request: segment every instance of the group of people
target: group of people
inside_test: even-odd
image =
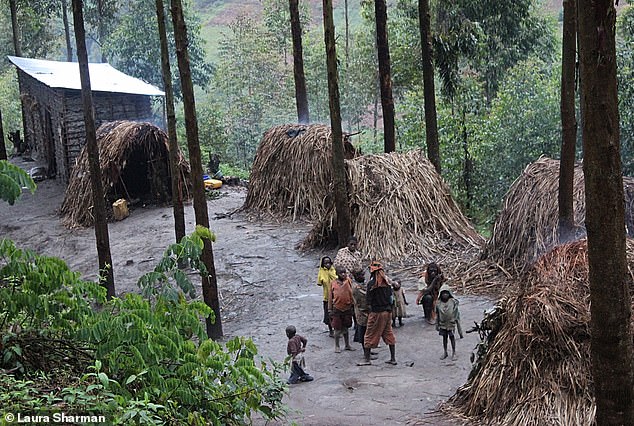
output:
[[[363,351],[363,359],[356,365],[363,366],[370,365],[378,356],[372,349],[377,348],[381,339],[389,346],[390,358],[386,363],[397,366],[395,354],[396,339],[393,331],[397,318],[399,326],[403,325],[407,303],[401,283],[388,278],[381,262],[374,260],[369,265],[370,277],[366,284],[362,253],[358,249],[358,241],[356,237],[351,237],[347,246],[339,250],[334,260],[327,256],[321,258],[317,279],[317,284],[323,288],[323,322],[328,326],[329,334],[335,341],[335,353],[342,352],[341,341],[343,337],[343,350],[352,351],[356,350],[350,345],[349,328],[354,324],[354,332],[353,341],[361,344]],[[460,321],[459,304],[453,296],[437,263],[429,263],[419,282],[416,303],[422,305],[425,319],[429,324],[435,324],[437,330],[443,338],[444,353],[441,359],[448,358],[447,344],[449,339],[452,349],[452,359],[456,359],[454,331],[457,329],[459,336],[463,337]],[[301,363],[306,344],[306,339],[296,334],[295,327],[289,326],[286,331],[289,338],[287,351],[292,360],[290,383],[314,380],[311,376],[304,372]]]

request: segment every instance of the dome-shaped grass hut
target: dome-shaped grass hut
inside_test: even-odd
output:
[[[484,241],[461,211],[452,196],[449,188],[422,151],[414,150],[409,152],[359,156],[346,162],[353,233],[360,237],[360,249],[370,257],[391,260],[429,261],[464,256],[465,252],[476,255]],[[331,202],[326,212],[301,245],[305,248],[319,246],[331,239],[336,221],[334,206]]]
[[[558,207],[559,161],[542,157],[535,162],[528,165],[506,194],[501,212],[495,222],[491,238],[487,242],[482,254],[482,259],[493,261],[512,273],[518,273],[524,271],[541,255],[558,243]],[[574,176],[574,216],[578,238],[585,236],[585,196],[584,177],[582,165],[576,164]],[[626,226],[630,237],[634,236],[634,178],[623,177],[626,207]]]
[[[327,208],[331,203],[333,187],[331,150],[332,144],[331,130],[329,126],[318,124],[307,125],[287,124],[274,127],[265,132],[258,148],[252,167],[248,190],[244,206],[245,210],[255,213],[295,219],[301,217],[316,219],[323,217]],[[353,158],[357,152],[344,134],[344,158]]]
[[[489,425],[593,425],[595,413],[591,369],[590,340],[590,293],[588,277],[587,240],[559,245],[539,258],[501,301],[497,312],[489,318],[489,325],[493,325],[492,333],[480,350],[478,359],[467,383],[458,390],[443,407],[448,413]],[[627,258],[630,271],[634,270],[634,241],[627,239]],[[631,301],[634,309],[634,294]]]
[[[171,178],[169,166],[169,148],[167,135],[159,128],[149,123],[125,121],[116,121],[103,124],[97,131],[97,140],[104,193],[106,201],[107,217],[113,218],[112,203],[123,197],[129,202],[138,201],[149,204],[161,204],[171,202]],[[91,226],[94,219],[92,215],[92,192],[87,150],[84,146],[73,169],[61,209],[64,224],[69,227],[82,226]],[[179,151],[177,155],[179,169],[184,182],[189,182],[190,166]]]

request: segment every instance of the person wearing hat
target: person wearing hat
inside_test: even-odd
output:
[[[381,338],[389,346],[390,354],[390,360],[385,362],[392,365],[397,365],[395,357],[395,346],[396,340],[392,328],[392,308],[393,296],[391,284],[389,284],[381,263],[377,261],[373,261],[369,266],[371,276],[367,286],[366,294],[369,311],[363,348],[364,352],[364,360],[357,365],[371,365],[371,349],[377,347]]]

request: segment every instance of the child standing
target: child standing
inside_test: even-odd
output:
[[[402,318],[407,316],[406,311],[405,305],[408,304],[406,300],[405,295],[400,282],[395,280],[392,284],[393,290],[394,299],[394,303],[392,311],[392,326],[395,327],[396,325],[396,320],[398,317],[399,325],[401,328],[403,325]]]
[[[304,371],[305,363],[303,356],[307,343],[307,339],[300,335],[296,334],[296,329],[293,325],[286,327],[286,334],[289,340],[287,346],[287,353],[291,358],[291,375],[286,383],[291,384],[295,384],[299,382],[308,382],[313,380],[313,377]]]
[[[323,310],[324,314],[323,321],[328,327],[330,337],[334,337],[334,333],[331,324],[330,317],[328,311],[328,298],[331,288],[331,282],[337,279],[337,274],[335,269],[333,266],[333,262],[330,257],[324,255],[321,259],[317,280],[317,285],[323,287]]]
[[[348,351],[356,350],[350,346],[348,329],[352,326],[353,308],[353,296],[351,282],[345,268],[339,266],[336,267],[337,279],[331,282],[331,288],[328,300],[328,308],[335,339],[335,352],[340,354],[340,337],[343,336],[345,345],[344,349]]]
[[[440,358],[445,360],[448,356],[447,345],[448,338],[451,342],[452,350],[452,360],[456,360],[454,331],[456,327],[461,340],[463,337],[460,321],[459,304],[458,300],[453,297],[449,286],[445,284],[440,289],[438,302],[436,305],[436,314],[437,320],[436,325],[436,329],[443,338],[444,355]]]

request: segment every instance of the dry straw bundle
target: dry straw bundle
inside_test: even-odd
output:
[[[112,219],[112,202],[119,198],[141,197],[149,202],[160,203],[171,200],[171,179],[169,169],[169,149],[167,135],[159,128],[151,124],[127,121],[116,121],[103,124],[97,131],[97,138],[104,193],[106,200],[107,215]],[[69,227],[84,226],[92,226],[94,219],[92,213],[92,192],[87,150],[84,146],[74,167],[61,209],[64,224]],[[188,183],[190,170],[187,162],[179,151],[177,155],[179,169],[184,181]]]
[[[308,125],[289,124],[273,127],[265,132],[258,148],[251,172],[249,187],[244,206],[245,209],[251,212],[268,214],[279,217],[296,219],[300,217],[306,217],[310,219],[318,219],[324,216],[328,208],[332,203],[332,161],[331,150],[332,144],[330,127],[320,124]],[[355,150],[346,137],[344,137],[344,149],[346,158],[354,158]]]
[[[590,305],[586,240],[558,246],[540,258],[515,287],[515,292],[501,301],[502,309],[506,311],[506,320],[489,346],[480,369],[474,378],[460,388],[444,407],[449,412],[488,424],[499,425],[593,425],[595,413],[592,390],[590,350]],[[628,262],[631,271],[634,266],[634,243],[628,240]]]
[[[386,260],[405,260],[424,261],[444,259],[448,263],[448,257],[471,255],[478,251],[483,240],[460,210],[451,195],[449,188],[420,149],[409,152],[362,156],[346,161],[349,185],[348,189],[352,215],[352,225],[354,232],[360,239],[360,249],[370,257]],[[313,247],[323,243],[329,236],[336,219],[333,206],[316,225],[303,243],[303,247]]]
[[[528,165],[522,174],[513,184],[506,195],[502,209],[494,225],[492,236],[485,246],[482,257],[513,273],[519,273],[525,270],[542,254],[557,244],[558,209],[559,161],[542,157],[535,162]],[[582,237],[586,234],[583,225],[585,219],[585,200],[584,177],[581,165],[575,166],[573,194],[574,200],[574,219],[578,229],[577,236]],[[626,203],[626,223],[630,236],[633,236],[634,225],[634,179],[625,177],[624,184]]]

